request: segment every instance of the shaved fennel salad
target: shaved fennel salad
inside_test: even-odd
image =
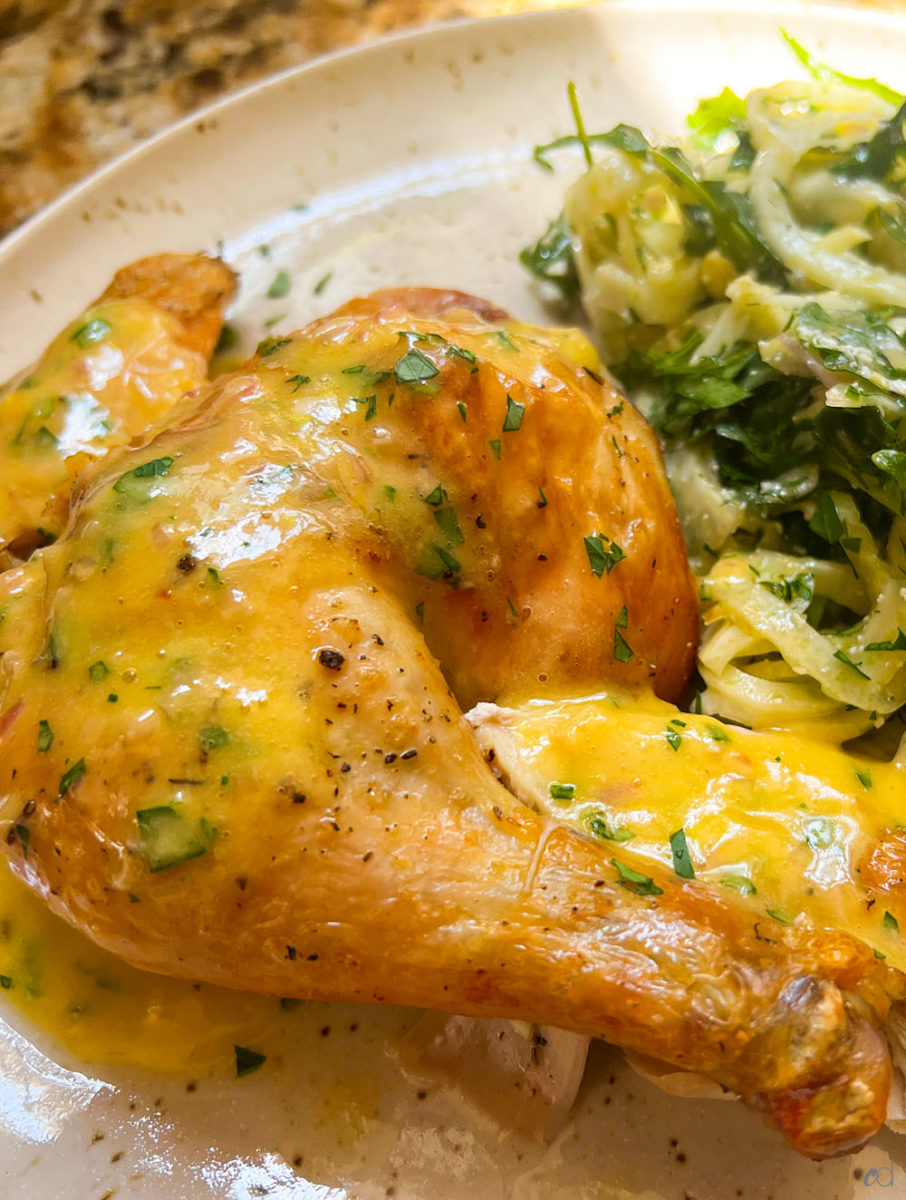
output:
[[[788,38],[812,78],[754,91],[742,100],[728,89],[697,106],[682,142],[662,143],[625,124],[602,134],[586,134],[572,84],[570,92],[577,133],[535,149],[538,164],[551,169],[561,147],[580,145],[588,169],[567,191],[562,213],[522,256],[525,266],[568,301],[579,298],[597,335],[604,361],[660,435],[693,566],[700,575],[704,630],[698,665],[703,686],[694,707],[755,728],[783,726],[839,742],[873,732],[880,752],[891,752],[906,720],[906,110],[902,97],[876,81],[850,78],[823,66]]]

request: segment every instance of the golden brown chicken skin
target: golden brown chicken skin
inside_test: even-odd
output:
[[[236,290],[233,273],[224,263],[198,255],[163,254],[138,261],[118,272],[104,294],[56,338],[37,365],[0,396],[0,568],[59,535],[67,519],[70,488],[82,469],[114,447],[124,445],[169,412],[179,397],[204,383],[209,359],[221,328],[223,309]]]
[[[269,340],[243,372],[219,380],[180,424],[86,476],[67,536],[0,580],[0,826],[14,869],[70,921],[125,958],[158,971],[286,996],[401,1003],[470,1014],[521,1017],[595,1035],[716,1078],[768,1116],[799,1149],[819,1157],[858,1148],[883,1121],[891,1070],[878,1030],[901,978],[850,937],[804,937],[767,918],[758,928],[728,899],[644,865],[521,803],[495,779],[459,706],[528,683],[607,678],[629,685],[651,678],[662,695],[677,695],[691,666],[696,602],[655,443],[639,417],[599,381],[585,340],[516,324],[456,294],[386,293],[316,323],[295,337]]]

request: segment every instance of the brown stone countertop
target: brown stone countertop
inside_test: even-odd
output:
[[[570,0],[20,0],[11,4],[0,1],[0,234],[9,230],[94,167],[218,96],[312,57],[393,31],[450,19],[562,6]],[[904,0],[862,0],[878,7],[902,8]]]

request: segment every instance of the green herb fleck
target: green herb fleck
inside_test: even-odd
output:
[[[679,750],[682,743],[682,736],[677,729],[668,727],[666,731],[666,739],[671,748],[675,751]]]
[[[58,797],[61,798],[67,794],[70,790],[76,786],[86,773],[87,767],[84,757],[75,763],[74,765],[64,772],[60,779],[58,793]]]
[[[421,351],[413,347],[397,362],[394,371],[397,382],[409,384],[424,383],[438,374],[438,368]]]
[[[460,416],[463,422],[467,422],[468,409],[465,402],[459,401],[457,404],[457,408]]]
[[[617,869],[620,884],[641,896],[651,896],[663,894],[663,890],[656,884],[652,878],[638,872],[616,859],[611,859],[611,864]]]
[[[132,470],[120,476],[113,485],[113,491],[124,494],[131,494],[134,490],[134,485],[129,482],[133,479],[153,478],[165,476],[175,460],[171,457],[165,456],[147,462]]]
[[[551,798],[557,800],[572,800],[576,791],[576,785],[572,783],[551,782],[549,786],[549,793]]]
[[[634,651],[618,629],[614,628],[614,641],[613,654],[615,661],[626,664],[634,658]]]
[[[224,747],[230,744],[230,739],[226,730],[217,724],[202,729],[199,736],[199,742],[202,753],[207,754]]]
[[[111,330],[110,324],[102,318],[93,318],[77,329],[72,335],[72,340],[83,349],[103,339]]]
[[[757,894],[757,888],[749,879],[744,876],[731,876],[722,877],[720,881],[722,886],[737,892],[743,895],[753,895]]]
[[[358,405],[364,407],[365,418],[366,424],[375,418],[377,411],[377,394],[371,394],[365,397],[353,397],[354,402]]]
[[[899,925],[897,920],[889,911],[885,911],[882,920],[882,926],[892,932],[899,933]]]
[[[251,1049],[234,1044],[235,1064],[236,1077],[243,1077],[259,1069],[267,1060],[267,1056]]]
[[[781,910],[773,909],[766,909],[767,915],[774,919],[779,923],[786,925],[792,925],[795,921]]]
[[[333,270],[330,270],[316,282],[313,288],[313,294],[317,296],[321,295],[327,286],[331,279],[333,274]]]
[[[306,375],[297,374],[290,377],[287,382],[294,385],[292,389],[293,393],[297,393],[302,386],[310,382],[311,382],[311,377]]]
[[[602,813],[598,813],[591,816],[589,820],[589,829],[593,835],[604,840],[620,843],[624,843],[633,839],[635,835],[628,829],[624,827],[612,827]]]
[[[865,651],[880,651],[891,652],[906,651],[906,634],[902,629],[898,627],[896,640],[869,643],[864,647]]]
[[[216,830],[203,818],[194,826],[174,807],[164,805],[138,811],[136,815],[141,839],[140,849],[152,873],[163,871],[201,856],[209,850],[216,836]]]
[[[867,768],[863,770],[857,770],[855,773],[858,780],[866,790],[870,789],[872,786],[872,780],[870,772]]]
[[[438,483],[427,496],[424,497],[424,502],[429,505],[434,506],[438,506],[443,503],[444,495],[442,486]]]
[[[499,460],[501,457],[501,441],[498,439],[490,440],[489,444],[494,455]]]
[[[615,566],[626,557],[621,547],[616,543],[600,534],[596,534],[584,537],[584,543],[592,572],[600,578],[605,572],[609,575]],[[610,544],[605,546],[605,542]]]
[[[286,296],[289,292],[291,287],[291,280],[289,274],[284,270],[280,270],[274,278],[267,291],[267,297],[271,299],[282,298]]]
[[[49,722],[45,719],[39,720],[37,746],[38,752],[44,753],[50,749],[54,741],[54,734]]]
[[[446,536],[450,545],[457,546],[463,544],[464,540],[454,508],[448,506],[446,507],[436,508],[433,514],[435,520],[439,527]]]
[[[525,406],[513,400],[508,393],[505,419],[502,428],[502,432],[509,432],[518,431],[521,427]]]
[[[674,870],[677,875],[686,879],[695,879],[695,874],[684,829],[681,828],[670,835],[669,842],[671,847]]]
[[[110,674],[110,670],[104,662],[99,660],[89,667],[89,677],[92,682],[102,682]]]
[[[256,353],[262,358],[271,356],[283,347],[290,344],[293,339],[286,337],[281,338],[273,337],[268,337],[259,342],[256,348]]]

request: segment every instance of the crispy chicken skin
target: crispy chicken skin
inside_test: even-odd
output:
[[[138,261],[118,272],[104,294],[56,338],[35,368],[0,395],[0,568],[59,535],[66,522],[71,486],[83,468],[115,447],[124,445],[166,415],[182,395],[199,387],[207,376],[207,362],[219,334],[224,307],[235,292],[234,274],[224,263],[198,255],[163,254]]]
[[[658,869],[633,881],[631,847],[621,847],[619,871],[607,846],[520,802],[496,779],[459,707],[513,689],[605,679],[677,696],[691,668],[696,626],[695,596],[654,438],[634,410],[601,382],[585,339],[507,322],[497,310],[456,294],[414,290],[356,301],[291,338],[270,339],[241,373],[219,379],[175,427],[85,475],[66,536],[0,581],[0,830],[14,869],[67,919],[128,960],[157,971],[285,996],[400,1003],[474,1015],[519,1017],[591,1034],[707,1075],[737,1091],[804,1152],[819,1157],[857,1149],[882,1123],[892,1068],[878,1031],[901,978],[848,936],[798,934],[767,918],[759,930],[732,900]]]

